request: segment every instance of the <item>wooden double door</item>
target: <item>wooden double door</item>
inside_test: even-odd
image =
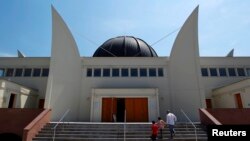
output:
[[[113,122],[115,118],[117,122],[124,122],[125,120],[125,112],[124,112],[126,109],[126,122],[148,122],[148,99],[146,98],[102,98],[102,122]]]

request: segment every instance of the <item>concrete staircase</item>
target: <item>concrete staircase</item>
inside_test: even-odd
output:
[[[56,129],[55,141],[115,141],[113,140],[120,141],[125,140],[134,141],[149,141],[151,133],[151,123],[129,123],[125,124],[121,123],[97,123],[69,122],[65,122],[59,124]],[[165,140],[188,141],[195,141],[196,139],[194,127],[192,125],[183,123],[177,123],[175,129],[176,133],[173,139],[168,138],[170,137],[168,128],[163,129],[163,139],[158,140]],[[51,122],[46,125],[32,141],[53,141],[53,136],[54,130],[52,129],[57,123]],[[207,135],[200,124],[196,124],[197,140],[202,141],[207,141]],[[125,134],[124,133],[125,128]],[[125,138],[124,140],[124,134]]]

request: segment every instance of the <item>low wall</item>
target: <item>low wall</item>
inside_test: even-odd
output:
[[[222,124],[225,125],[237,125],[250,124],[250,109],[248,108],[243,109],[227,108],[216,108],[212,109],[204,109],[209,113],[218,121]],[[204,116],[200,116],[202,125],[203,124],[207,122],[205,121],[209,121]]]
[[[36,117],[45,109],[30,109],[12,108],[13,109],[5,108],[1,108],[0,111],[0,134],[3,133],[12,133],[20,136],[21,138],[23,134],[23,129]]]
[[[35,136],[41,129],[46,123],[50,122],[51,110],[49,109],[44,110],[42,113],[41,113],[28,125],[24,128],[23,135],[23,141],[32,141],[32,138],[35,137]]]
[[[221,125],[221,123],[215,118],[214,117],[214,116],[205,109],[199,109],[200,120],[203,125]]]

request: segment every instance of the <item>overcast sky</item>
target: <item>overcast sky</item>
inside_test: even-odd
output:
[[[17,50],[19,50],[28,57],[45,57],[50,56],[51,48],[51,4],[55,7],[65,21],[72,33],[76,41],[81,56],[92,56],[95,50],[103,43],[110,38],[123,35],[134,36],[142,39],[151,45],[163,37],[169,35],[165,38],[153,46],[159,56],[169,56],[176,36],[180,28],[194,9],[199,5],[199,46],[200,56],[226,56],[233,48],[235,56],[250,56],[249,46],[250,40],[250,0],[0,0],[0,56],[17,56]]]

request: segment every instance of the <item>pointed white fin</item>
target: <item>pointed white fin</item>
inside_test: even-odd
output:
[[[81,60],[76,43],[69,29],[59,14],[52,5],[52,47],[50,63],[50,69],[47,87],[46,91],[46,95],[45,108],[52,108],[52,121],[58,121],[63,114],[67,109],[70,109],[70,114],[67,115],[67,118],[74,121],[78,118],[79,99],[81,91]]]
[[[17,50],[18,58],[24,58],[25,56],[21,51]]]
[[[232,49],[227,55],[226,57],[234,57],[234,49]]]
[[[180,117],[181,119],[184,118],[182,112],[181,114],[180,109],[182,109],[189,114],[190,118],[195,121],[199,121],[198,109],[205,105],[204,101],[205,101],[203,85],[202,86],[200,71],[199,49],[198,42],[198,5],[188,18],[183,25],[176,38],[171,52],[169,66],[169,71],[170,90],[171,94],[170,95],[172,103],[172,109],[179,109],[175,111]]]

